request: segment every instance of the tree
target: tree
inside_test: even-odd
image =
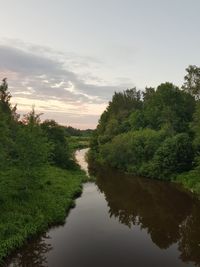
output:
[[[104,163],[108,164],[112,167],[137,174],[141,174],[139,169],[143,169],[142,172],[144,172],[143,164],[149,162],[153,157],[155,152],[165,137],[165,133],[162,131],[157,131],[150,129],[142,129],[137,131],[131,131],[118,135],[111,140],[113,141],[100,146],[100,161]]]
[[[115,92],[107,108],[103,113],[100,118],[99,123],[97,127],[97,134],[98,142],[102,144],[103,144],[109,141],[116,135],[125,132],[130,129],[130,124],[128,119],[130,115],[133,111],[141,109],[142,105],[141,96],[141,92],[136,90],[136,88],[131,88],[133,89],[128,89],[122,92]]]
[[[4,113],[0,110],[0,169],[6,168],[10,165],[11,159],[11,153],[13,145],[13,142],[11,138],[11,132],[7,123],[7,121]]]
[[[146,87],[144,92],[142,93],[143,97],[143,100],[146,101],[154,95],[156,91],[155,92],[155,88],[150,87]]]
[[[23,123],[19,126],[16,137],[16,162],[23,172],[25,177],[30,178],[35,177],[35,174],[37,174],[38,170],[48,163],[52,147],[50,143],[42,130],[40,126],[40,114],[36,114],[34,108],[33,108],[31,112],[24,116]]]
[[[8,90],[7,78],[3,78],[1,86],[0,84],[0,164],[1,168],[5,168],[9,166],[13,159],[13,151],[14,139],[17,125],[17,121],[19,117],[16,112],[16,106],[12,107],[10,102],[11,96],[10,92]]]
[[[198,162],[199,167],[200,165],[200,101],[198,101],[196,105],[196,109],[194,114],[193,117],[193,121],[191,123],[191,130],[192,130],[194,134],[194,138],[193,143],[196,159],[197,163]]]
[[[7,114],[11,114],[11,106],[10,101],[11,95],[8,91],[8,87],[7,80],[5,77],[2,81],[2,84],[0,86],[0,107],[2,111],[3,112]]]
[[[165,127],[171,128],[172,132],[180,132],[187,131],[189,127],[189,123],[192,119],[194,111],[195,105],[195,101],[193,97],[189,94],[180,90],[179,88],[171,83],[164,83],[159,85],[155,93],[153,92],[149,93],[147,98],[144,98],[144,106],[143,110],[144,120],[146,124],[145,126],[156,130],[162,129],[160,128]]]
[[[182,87],[183,90],[189,93],[194,96],[197,100],[200,99],[200,68],[194,65],[190,65],[186,70],[187,73],[184,78],[185,81]]]
[[[169,179],[171,175],[175,176],[178,173],[184,172],[189,170],[191,169],[194,156],[192,147],[192,143],[189,136],[185,133],[181,133],[174,136],[166,138],[165,140],[155,153],[153,160],[151,163],[152,170],[152,177],[163,179]]]
[[[72,166],[71,155],[68,143],[67,144],[66,133],[65,128],[59,125],[53,120],[45,120],[41,125],[41,127],[46,134],[48,138],[53,145],[53,151],[52,149],[51,159],[53,163],[60,167],[65,168]]]

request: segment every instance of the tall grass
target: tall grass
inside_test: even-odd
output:
[[[8,170],[0,173],[0,264],[3,263],[3,259],[13,250],[23,245],[26,240],[48,228],[50,225],[64,222],[65,217],[70,208],[74,205],[74,198],[81,193],[82,183],[87,179],[83,171],[77,170],[63,170],[56,167],[48,166],[40,173],[38,175],[37,179],[31,179],[27,182],[19,169]]]

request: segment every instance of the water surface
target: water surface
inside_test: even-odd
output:
[[[86,183],[83,188],[82,196],[76,200],[76,207],[72,209],[64,225],[52,228],[45,234],[33,240],[14,255],[7,266],[68,267],[141,267],[146,266],[158,267],[189,266],[200,266],[200,205],[199,201],[189,194],[173,184],[146,179],[127,176],[110,170],[100,170],[97,174],[97,179],[96,183]],[[83,169],[87,168],[84,157],[86,150],[82,150],[76,153],[76,157]]]

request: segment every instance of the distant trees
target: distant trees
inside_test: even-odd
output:
[[[69,126],[65,127],[64,125],[64,127],[66,134],[66,135],[71,136],[91,136],[93,132],[93,130],[91,129],[82,130]]]

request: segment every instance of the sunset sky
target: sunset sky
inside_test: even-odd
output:
[[[143,89],[147,86],[156,86],[165,81],[173,82],[177,85],[182,85],[185,69],[189,64],[200,66],[200,0],[194,0],[17,0],[0,0],[1,11],[0,42],[0,78],[8,77],[9,89],[13,97],[12,102],[18,104],[18,111],[23,114],[29,111],[34,104],[36,111],[44,113],[42,119],[51,118],[64,125],[69,125],[83,129],[88,128],[95,128],[101,113],[106,107],[108,102],[112,97],[113,92],[132,87]]]

